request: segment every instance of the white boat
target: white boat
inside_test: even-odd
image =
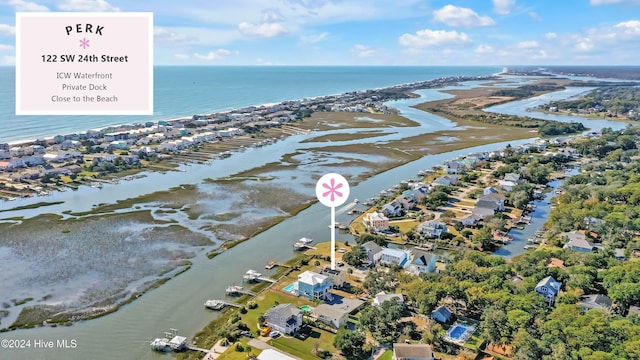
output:
[[[357,198],[353,200],[354,203],[358,203],[359,201]]]
[[[231,285],[226,288],[226,294],[229,295],[236,294],[240,294],[244,292],[243,287],[238,285]]]
[[[246,281],[255,281],[259,279],[262,275],[262,274],[252,269],[250,269],[243,275],[243,279]]]
[[[205,307],[212,310],[221,310],[225,305],[225,304],[217,300],[207,300],[204,304]]]
[[[168,342],[167,339],[156,338],[156,339],[151,342],[150,345],[152,350],[157,351],[163,352],[167,352],[171,351],[171,347],[170,347]]]

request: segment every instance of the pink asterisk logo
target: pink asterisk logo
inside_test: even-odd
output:
[[[85,49],[90,46],[89,44],[89,40],[85,38],[84,37],[81,41],[80,39],[80,47],[84,47],[82,48]]]
[[[321,196],[326,197],[330,195],[330,199],[332,203],[335,199],[334,195],[338,195],[336,196],[341,197],[344,195],[337,189],[340,189],[343,185],[344,184],[340,183],[336,185],[335,183],[335,179],[332,178],[330,181],[330,185],[323,183],[322,186],[329,191],[324,192]]]

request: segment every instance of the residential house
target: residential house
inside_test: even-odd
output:
[[[461,219],[460,222],[461,223],[465,226],[470,227],[474,226],[478,223],[484,219],[484,214],[480,213],[476,214],[473,213]]]
[[[432,220],[426,221],[418,225],[416,229],[419,233],[428,237],[437,238],[441,238],[442,234],[448,231],[448,227],[443,221],[439,219]]]
[[[540,281],[535,287],[535,291],[542,295],[546,297],[550,306],[555,302],[555,299],[559,293],[562,284],[554,279],[553,277],[549,276]]]
[[[512,191],[513,189],[516,185],[516,183],[512,181],[503,180],[499,180],[498,183],[501,189],[505,191]]]
[[[374,242],[370,241],[363,244],[362,243],[362,247],[366,250],[367,258],[370,264],[376,264],[380,259],[380,257],[382,253],[383,248]]]
[[[522,179],[520,175],[516,173],[506,173],[504,176],[503,180],[505,181],[509,181],[515,183],[517,183],[521,181]]]
[[[331,268],[327,266],[320,271],[320,274],[325,276],[328,277],[334,288],[341,288],[344,284],[346,279],[345,276],[345,271],[343,271],[336,269],[331,269]]]
[[[321,304],[314,308],[311,314],[312,317],[319,321],[329,325],[336,329],[341,327],[347,323],[350,314],[354,313],[357,309],[365,303],[363,300],[342,298],[341,302],[334,304]]]
[[[441,323],[445,324],[450,323],[453,319],[453,315],[449,309],[444,305],[442,305],[437,308],[431,313],[431,318]]]
[[[444,169],[447,174],[459,174],[463,172],[464,172],[465,168],[460,162],[456,161],[446,161],[444,165]]]
[[[607,296],[602,294],[594,294],[590,295],[583,295],[578,303],[578,305],[585,311],[592,309],[598,309],[603,310],[607,312],[611,312],[613,303],[611,299]]]
[[[424,273],[434,272],[436,267],[436,262],[437,258],[434,254],[430,253],[414,248],[411,252],[412,257],[407,270],[413,274],[418,275]]]
[[[330,290],[333,285],[327,276],[310,271],[306,271],[301,274],[298,277],[297,287],[299,296],[302,296],[311,300],[318,299],[327,299],[331,298]]]
[[[293,334],[299,330],[303,322],[303,313],[299,308],[289,303],[277,305],[268,310],[265,315],[267,325],[273,329],[285,334]]]
[[[493,208],[496,211],[504,211],[505,209],[506,196],[502,194],[496,193],[492,193],[481,196],[478,200],[478,202],[482,202],[486,201],[495,203],[498,206]]]
[[[426,344],[415,344],[397,343],[393,345],[393,360],[435,360],[432,350],[430,345]]]
[[[414,196],[402,195],[395,200],[397,201],[401,204],[404,209],[407,210],[412,209],[415,205],[416,202]]]
[[[386,292],[382,291],[375,295],[375,296],[372,303],[373,306],[380,306],[386,301],[395,301],[400,303],[404,303],[404,296],[401,294],[387,294]]]
[[[401,215],[402,213],[402,206],[397,200],[393,200],[393,201],[389,203],[384,205],[381,210],[384,215],[388,217],[396,217]]]
[[[396,264],[404,268],[408,260],[408,255],[406,251],[395,249],[384,248],[380,254],[380,258],[379,262],[387,264]]]
[[[439,177],[432,182],[432,186],[452,186],[457,184],[458,179],[456,175],[446,175]]]
[[[583,252],[592,252],[595,248],[596,250],[598,246],[588,241],[586,235],[578,231],[571,232],[567,232],[562,234],[564,238],[568,241],[562,248],[569,249],[574,251]]]
[[[365,227],[374,231],[381,231],[389,229],[389,218],[382,213],[374,212],[366,213],[363,217],[362,221]]]
[[[485,187],[487,188],[483,189],[483,195],[495,194],[499,193],[498,190],[493,187]]]

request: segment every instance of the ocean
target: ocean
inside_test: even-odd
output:
[[[154,70],[154,116],[15,116],[15,67],[0,67],[0,143],[25,141],[116,125],[172,119],[235,109],[247,106],[271,103],[389,86],[450,76],[484,76],[500,72],[502,67],[455,67],[324,66],[157,66]]]

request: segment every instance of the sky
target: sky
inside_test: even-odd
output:
[[[640,52],[640,0],[397,0],[183,0],[179,1],[157,0],[147,1],[115,0],[0,0],[0,65],[15,64],[15,12],[113,11],[154,13],[154,64],[159,65],[409,65],[432,66],[467,65],[637,65]]]

